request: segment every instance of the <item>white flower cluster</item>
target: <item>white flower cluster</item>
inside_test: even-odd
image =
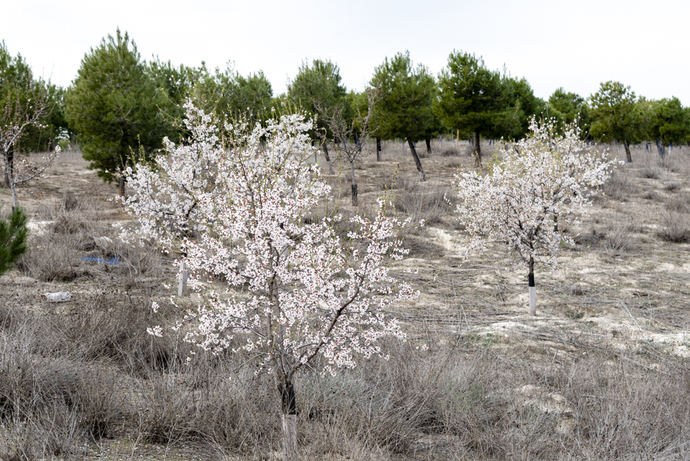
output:
[[[558,230],[558,224],[573,222],[590,203],[591,196],[608,178],[616,161],[608,159],[607,152],[600,152],[580,139],[580,132],[575,124],[568,127],[562,135],[558,135],[554,122],[549,120],[539,123],[532,119],[528,136],[519,142],[504,144],[498,153],[503,157],[485,176],[473,171],[456,176],[459,198],[458,212],[471,238],[468,247],[474,249],[483,247],[487,241],[504,242],[519,255],[521,260],[527,263],[539,261],[551,266],[555,265],[560,243],[572,239]]]
[[[227,127],[230,138],[220,143],[211,118],[187,103],[187,127],[191,134],[186,145],[165,144],[166,155],[160,156],[154,165],[140,165],[127,172],[131,193],[124,205],[140,219],[142,236],[155,238],[165,249],[183,254],[177,264],[190,270],[190,286],[202,295],[204,302],[184,317],[197,327],[188,331],[186,339],[212,352],[243,349],[262,357],[262,365],[289,377],[317,357],[323,357],[326,370],[332,373],[339,367],[354,367],[356,355],[380,354],[378,340],[386,335],[404,336],[396,322],[384,314],[392,303],[417,296],[409,285],[391,276],[386,261],[406,255],[396,234],[405,223],[386,216],[387,199],[380,199],[377,214],[371,219],[353,218],[355,230],[341,238],[334,229],[341,216],[305,219],[330,193],[330,187],[319,179],[319,167],[310,162],[315,152],[308,134],[313,125],[301,115],[288,115],[251,128],[243,124]],[[225,286],[218,290],[218,280]]]

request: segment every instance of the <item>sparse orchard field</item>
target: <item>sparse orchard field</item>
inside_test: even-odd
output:
[[[421,182],[406,143],[383,142],[382,161],[377,162],[371,144],[357,166],[359,210],[374,213],[378,194],[387,189],[395,191],[394,213],[428,223],[404,235],[410,254],[395,270],[422,293],[413,303],[395,306],[393,314],[402,320],[408,342],[386,341],[389,360],[375,359],[334,377],[310,372],[298,379],[300,440],[304,459],[365,460],[689,458],[690,454],[690,213],[690,149],[675,147],[662,163],[656,152],[632,146],[633,163],[618,168],[581,222],[566,229],[576,244],[562,248],[558,269],[538,273],[539,308],[537,317],[527,315],[527,277],[497,243],[480,256],[462,259],[458,250],[465,233],[456,218],[452,183],[457,170],[475,167],[467,142],[433,141],[430,156],[418,149],[428,181]],[[117,225],[131,220],[114,199],[118,188],[103,183],[75,151],[63,153],[43,178],[16,191],[30,218],[29,250],[16,269],[0,278],[0,432],[0,457],[11,459],[278,459],[280,454],[279,404],[275,404],[273,383],[241,365],[248,355],[214,357],[199,352],[187,366],[188,345],[180,338],[147,336],[146,327],[172,320],[177,314],[168,301],[175,292],[175,271],[168,258],[152,248],[134,248],[119,242]],[[327,175],[339,210],[351,215],[349,165],[331,151],[335,175]],[[69,290],[73,300],[58,304],[46,302],[43,293]],[[624,148],[612,146],[613,153],[624,160]],[[158,315],[150,310],[152,300],[162,305]],[[5,209],[11,202],[4,190],[0,202]],[[492,146],[484,144],[486,163]]]

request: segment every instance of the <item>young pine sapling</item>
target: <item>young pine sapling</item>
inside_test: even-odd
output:
[[[27,249],[26,245],[28,232],[27,223],[27,217],[21,208],[15,207],[5,219],[0,219],[0,275],[6,272],[15,264],[18,259]]]

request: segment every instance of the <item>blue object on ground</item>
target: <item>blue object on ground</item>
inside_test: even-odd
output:
[[[120,261],[118,257],[113,257],[109,259],[107,259],[96,257],[82,257],[81,260],[86,261],[101,263],[108,265],[117,265],[121,262]]]

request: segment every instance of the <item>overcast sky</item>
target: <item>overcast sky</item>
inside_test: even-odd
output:
[[[205,61],[210,68],[225,67],[229,61],[240,74],[263,70],[273,86],[274,94],[282,93],[302,62],[316,58],[329,59],[339,65],[344,84],[350,89],[363,90],[377,65],[398,51],[409,50],[414,63],[424,63],[435,75],[443,68],[452,49],[469,51],[482,56],[490,69],[507,69],[511,75],[528,79],[536,95],[546,99],[558,86],[589,97],[603,80],[620,80],[637,93],[652,98],[678,96],[685,106],[690,104],[690,2],[657,0],[639,1],[576,0],[570,1],[450,1],[416,0],[283,1],[144,0],[78,1],[0,0],[0,36],[12,54],[22,53],[37,74],[65,87],[75,78],[83,55],[118,27],[131,35],[144,59],[157,55],[160,59],[195,66]]]

